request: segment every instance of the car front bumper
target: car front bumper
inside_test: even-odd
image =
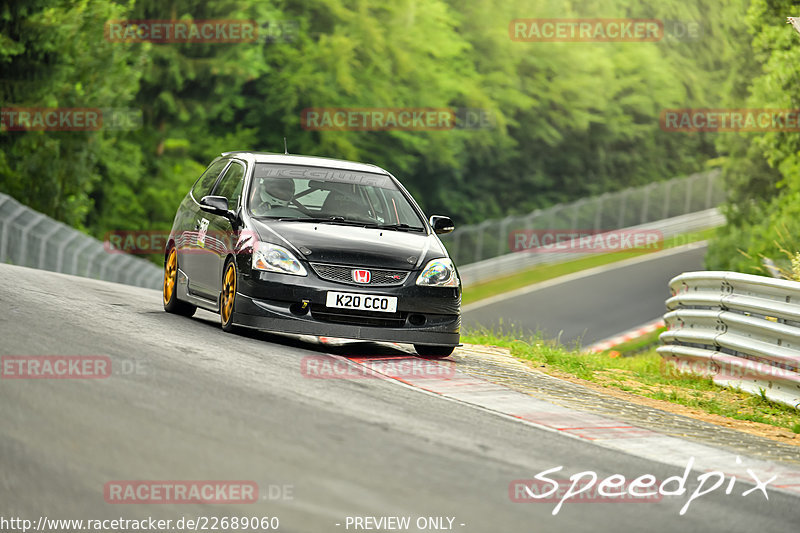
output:
[[[458,346],[460,339],[460,288],[428,287],[416,286],[414,274],[402,285],[393,287],[369,286],[357,286],[332,282],[319,278],[311,271],[304,277],[253,271],[240,276],[233,319],[235,324],[247,327],[290,333],[364,340],[450,346]],[[397,313],[386,313],[335,309],[326,307],[327,291],[398,297]]]

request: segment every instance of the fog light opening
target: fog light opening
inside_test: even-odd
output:
[[[414,326],[423,326],[427,320],[425,316],[420,314],[411,314],[408,318],[409,323]]]
[[[302,316],[308,313],[310,306],[310,302],[307,300],[302,300],[304,301],[294,303],[290,305],[289,310],[291,313],[297,316]]]

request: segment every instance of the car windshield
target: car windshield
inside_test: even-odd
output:
[[[424,224],[410,203],[389,176],[338,169],[260,163],[255,166],[253,178],[248,198],[249,209],[253,216],[279,219],[283,221],[320,222],[411,231],[423,231]]]

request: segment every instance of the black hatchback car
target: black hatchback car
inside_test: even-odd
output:
[[[165,252],[163,300],[167,312],[190,316],[200,307],[220,314],[223,331],[245,327],[289,333],[414,344],[417,353],[424,357],[447,357],[459,343],[461,288],[457,271],[437,235],[454,229],[449,217],[431,216],[427,221],[417,203],[393,175],[377,166],[317,157],[247,152],[228,152],[213,160],[179,206]]]

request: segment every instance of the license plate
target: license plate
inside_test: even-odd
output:
[[[396,312],[397,306],[397,297],[362,294],[335,292],[327,291],[326,306],[332,308],[338,308],[371,311],[392,313]]]

